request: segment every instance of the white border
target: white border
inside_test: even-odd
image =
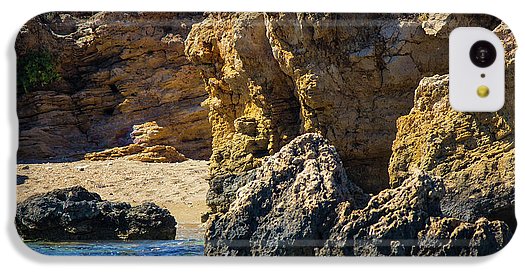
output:
[[[333,0],[313,1],[308,0],[294,1],[273,0],[257,1],[242,0],[220,1],[199,0],[195,1],[159,0],[139,1],[135,0],[103,1],[96,0],[78,1],[74,0],[60,1],[52,0],[28,1],[3,1],[2,8],[2,57],[9,62],[2,62],[0,67],[3,87],[0,102],[2,132],[0,145],[2,174],[4,179],[1,184],[0,201],[2,215],[0,249],[3,274],[91,274],[156,274],[232,274],[237,272],[247,274],[377,274],[497,274],[518,273],[515,268],[523,265],[524,230],[525,195],[523,191],[525,166],[523,161],[525,139],[522,134],[525,129],[524,105],[525,78],[521,78],[525,62],[519,50],[516,68],[516,109],[517,185],[516,189],[518,229],[513,239],[508,246],[496,255],[477,259],[467,258],[398,258],[390,259],[360,258],[266,258],[262,259],[240,258],[143,258],[63,258],[36,256],[15,239],[13,234],[15,166],[15,154],[17,139],[16,102],[14,94],[15,73],[13,44],[15,36],[21,25],[36,14],[55,10],[166,11],[306,11],[329,12],[445,12],[468,13],[489,13],[500,17],[509,25],[520,42],[525,40],[525,27],[522,9],[511,1],[469,1],[447,0],[432,1],[410,0],[403,1],[395,0],[337,1]]]

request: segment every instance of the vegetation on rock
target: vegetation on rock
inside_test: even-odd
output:
[[[50,52],[43,50],[38,51],[33,51],[28,53],[23,56],[18,58],[17,63],[17,82],[22,91],[27,93],[35,90],[44,88],[48,85],[51,84],[60,79],[60,75],[57,70],[57,62]]]

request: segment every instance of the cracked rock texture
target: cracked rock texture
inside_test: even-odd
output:
[[[56,62],[56,69],[60,76],[59,80],[41,89],[18,93],[17,107],[20,129],[20,142],[18,157],[20,161],[75,159],[82,158],[85,153],[133,144],[130,134],[135,126],[154,121],[167,132],[162,142],[163,148],[150,148],[154,153],[178,151],[188,157],[198,159],[208,159],[211,153],[211,134],[206,111],[201,105],[207,96],[198,71],[184,55],[184,41],[193,24],[203,19],[201,14],[153,13],[101,13],[47,13],[33,18],[22,27],[16,42],[16,50],[19,57],[35,52],[49,52]]]
[[[431,177],[423,172],[415,172],[398,187],[385,190],[370,199],[367,206],[362,209],[351,211],[346,204],[342,204],[337,223],[332,229],[330,236],[324,247],[320,251],[320,255],[355,256],[407,256],[412,255],[429,256],[434,255],[447,256],[477,256],[495,253],[507,244],[512,234],[510,229],[504,222],[496,221],[489,222],[485,217],[471,223],[452,218],[441,217],[440,200],[445,196],[445,187],[441,179]]]
[[[128,203],[120,202],[111,202],[102,200],[98,194],[90,192],[79,186],[69,188],[57,189],[47,193],[33,196],[18,204],[15,221],[18,232],[23,239],[30,240],[62,241],[69,240],[126,240],[141,239],[152,240],[175,239],[177,222],[167,209],[161,208],[153,203],[145,203],[132,207]]]
[[[415,174],[409,178],[398,188],[385,190],[370,199],[365,208],[354,211],[346,205],[342,205],[336,225],[331,230],[330,237],[320,254],[331,255],[351,255],[362,256],[385,255],[411,255],[411,244],[417,237],[418,232],[425,228],[426,220],[431,216],[440,216],[439,203],[445,192],[444,184],[438,179],[434,179],[422,172]]]
[[[264,161],[261,167],[249,172],[248,180],[237,192],[235,199],[225,213],[213,214],[207,222],[205,254],[210,255],[314,255],[316,247],[321,247],[335,221],[337,205],[344,201],[353,206],[362,204],[367,199],[360,189],[348,180],[340,159],[334,147],[318,134],[304,134],[291,141],[278,152]]]
[[[366,191],[376,193],[389,186],[387,168],[391,152],[391,143],[395,138],[397,118],[409,112],[413,101],[413,92],[422,77],[445,73],[448,67],[448,38],[434,33],[447,33],[445,29],[428,34],[422,26],[425,20],[455,20],[467,25],[494,25],[494,19],[484,18],[464,20],[461,15],[437,19],[412,15],[348,14],[313,14],[211,13],[200,23],[194,24],[186,42],[186,54],[202,71],[208,96],[207,103],[213,138],[211,162],[211,175],[237,174],[259,166],[263,157],[274,153],[295,136],[307,132],[321,133],[338,149],[349,177]]]
[[[230,200],[231,204],[219,209],[207,219],[205,255],[273,255],[391,256],[426,255],[452,255],[475,256],[492,254],[503,248],[511,238],[513,232],[504,221],[490,221],[484,217],[471,222],[448,217],[441,211],[441,202],[447,191],[442,179],[420,171],[412,173],[400,186],[384,190],[371,198],[347,178],[341,161],[334,147],[324,138],[317,134],[304,134],[291,141],[277,153],[265,160],[259,168],[244,173],[236,178],[222,181],[224,193],[214,191],[214,204],[224,206],[224,201]],[[235,194],[228,190],[229,183],[239,188]]]
[[[512,233],[508,226],[504,222],[498,221],[490,221],[485,218],[481,218],[472,223],[465,222],[452,218],[436,218],[432,217],[424,230],[419,232],[417,237],[418,247],[413,251],[413,255],[424,256],[480,256],[492,254],[503,248],[510,240]]]
[[[171,132],[166,128],[158,126],[156,122],[148,122],[143,124],[133,126],[133,130],[130,135],[133,141],[132,144],[122,147],[116,147],[99,152],[89,153],[85,155],[85,159],[90,160],[103,160],[120,158],[124,158],[130,160],[136,160],[146,162],[178,162],[188,160],[185,156],[181,154],[172,146],[161,145],[169,142],[165,141],[169,139]]]
[[[507,85],[505,107],[499,111],[492,113],[461,113],[451,109],[448,97],[448,75],[435,76],[422,79],[415,93],[414,106],[408,115],[400,117],[397,121],[398,132],[392,148],[393,152],[389,167],[391,187],[399,186],[414,171],[423,170],[433,175],[443,178],[447,193],[441,202],[441,207],[444,215],[472,222],[482,217],[494,218],[506,221],[510,226],[515,227],[514,212],[514,184],[515,180],[514,169],[515,165],[514,142],[514,50],[506,52],[507,68],[506,81]],[[497,27],[496,32],[501,35],[507,49],[516,49],[514,38],[510,35],[506,26],[502,25]]]

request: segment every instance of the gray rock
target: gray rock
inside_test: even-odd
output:
[[[423,231],[419,232],[418,237],[418,247],[414,249],[413,254],[420,256],[480,256],[492,254],[503,248],[510,240],[512,233],[508,226],[504,222],[498,221],[490,221],[485,218],[480,218],[474,223],[470,223],[451,218],[431,218],[429,223]]]
[[[18,205],[15,222],[19,235],[25,240],[46,240],[53,241],[76,240],[141,239],[175,239],[177,222],[167,209],[161,208],[153,203],[146,203],[132,208],[129,203],[103,201],[98,194],[90,192],[79,186],[74,187],[54,190],[45,194],[33,196]]]
[[[438,255],[457,256],[473,256],[490,254],[499,250],[509,241],[512,234],[508,226],[503,221],[489,221],[484,217],[474,223],[443,217],[440,206],[441,201],[445,194],[445,188],[442,179],[432,177],[423,172],[415,172],[397,188],[385,190],[370,199],[369,203],[365,208],[351,211],[344,209],[344,203],[338,218],[338,223],[332,228],[330,238],[320,251],[319,255],[384,256]]]
[[[318,134],[305,134],[293,140],[274,155],[265,160],[261,167],[256,169],[243,178],[247,181],[235,183],[239,179],[226,178],[223,183],[230,187],[233,183],[240,186],[233,201],[225,213],[216,213],[210,216],[207,226],[205,253],[209,255],[314,255],[316,248],[322,247],[332,226],[336,223],[337,205],[344,201],[349,205],[359,207],[368,198],[361,190],[347,179],[342,163],[335,149],[328,141]],[[228,200],[230,196],[222,196],[226,197],[223,201]]]

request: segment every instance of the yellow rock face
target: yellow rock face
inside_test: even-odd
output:
[[[238,173],[257,167],[263,157],[272,154],[297,135],[300,125],[299,104],[294,95],[294,87],[292,81],[280,70],[279,65],[273,57],[266,35],[263,14],[212,14],[202,22],[194,25],[186,41],[186,53],[190,60],[200,65],[208,94],[208,99],[202,104],[210,110],[208,116],[212,126],[213,150],[210,162],[211,174]]]
[[[499,25],[494,32],[500,35],[505,44],[507,65],[506,76],[506,102],[504,108],[495,113],[461,113],[451,109],[448,97],[448,75],[429,77],[422,79],[415,93],[414,106],[408,115],[400,117],[397,121],[398,131],[392,149],[393,153],[389,164],[390,183],[392,187],[398,186],[415,171],[421,170],[443,178],[448,192],[442,202],[442,210],[446,215],[465,220],[473,221],[483,216],[502,216],[509,225],[516,224],[513,220],[514,188],[514,157],[514,63],[515,41],[505,25]],[[509,213],[507,218],[504,213]]]
[[[367,191],[375,193],[388,187],[388,163],[391,153],[391,144],[395,138],[397,117],[408,113],[413,103],[413,92],[422,77],[447,71],[448,28],[437,30],[432,34],[426,34],[419,19],[391,15],[313,14],[211,13],[202,23],[194,24],[185,43],[185,54],[202,70],[208,96],[204,104],[208,107],[213,139],[211,163],[211,174],[238,173],[259,165],[261,158],[272,154],[299,134],[310,132],[322,134],[337,148],[349,177]],[[481,23],[459,16],[440,18],[465,25]],[[242,131],[247,127],[253,129],[258,129],[247,134]],[[236,124],[250,123],[245,127],[237,128]],[[490,25],[492,20],[484,20],[484,24]]]
[[[164,145],[172,146],[184,154],[195,159],[208,159],[211,154],[211,128],[207,117],[208,111],[200,105],[207,96],[199,71],[184,55],[184,41],[193,23],[203,20],[202,14],[146,13],[123,13],[101,12],[97,13],[52,13],[36,17],[27,23],[17,38],[16,49],[19,56],[40,49],[48,50],[56,59],[58,72],[61,76],[61,80],[49,87],[49,91],[35,91],[19,96],[17,101],[20,121],[20,158],[26,160],[71,157],[78,157],[86,152],[122,146],[130,143],[129,136],[132,126],[155,120],[166,132]]]
[[[121,158],[146,162],[179,162],[187,159],[184,155],[178,152],[175,147],[162,144],[171,133],[166,129],[157,125],[155,121],[139,125],[135,125],[131,134],[134,143],[126,146],[113,148],[99,152],[90,153],[86,154],[84,158],[87,160],[104,160]]]

